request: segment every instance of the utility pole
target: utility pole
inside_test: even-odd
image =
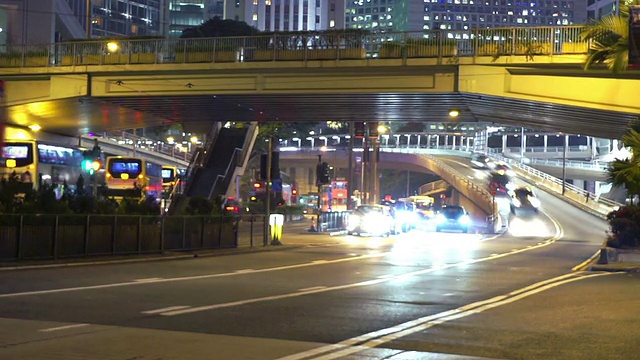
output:
[[[348,188],[347,195],[347,210],[351,210],[353,207],[353,202],[352,195],[354,191],[353,176],[354,178],[353,159],[354,134],[354,124],[352,121],[349,125],[349,131],[348,154],[348,177],[347,190]]]
[[[87,0],[86,3],[86,35],[87,39],[91,39],[91,24],[92,26],[91,19],[91,10],[92,3],[91,5],[91,0]]]
[[[266,217],[264,221],[264,232],[263,245],[266,246],[269,244],[269,224],[271,212],[270,206],[271,204],[271,181],[272,176],[271,171],[272,155],[273,147],[272,145],[273,139],[270,135],[268,138],[267,169],[267,174],[265,184],[266,198],[265,209]]]
[[[562,195],[565,195],[566,185],[566,159],[567,155],[568,139],[568,135],[565,134],[564,137],[563,155],[562,170]]]
[[[316,227],[318,230],[319,233],[320,231],[320,223],[321,201],[322,196],[321,192],[321,189],[322,185],[320,179],[320,174],[319,172],[321,168],[322,162],[322,156],[321,154],[316,156],[318,156],[318,164],[316,168],[316,180],[318,196],[317,204],[316,221]]]

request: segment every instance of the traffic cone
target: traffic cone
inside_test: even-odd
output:
[[[309,232],[317,232],[315,217],[312,217],[311,227],[309,228]]]

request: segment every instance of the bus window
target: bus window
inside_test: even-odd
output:
[[[122,159],[117,158],[109,160],[107,171],[114,177],[118,178],[122,178],[121,174],[126,174],[128,178],[134,178],[139,176],[142,172],[142,164],[141,160],[137,159]]]

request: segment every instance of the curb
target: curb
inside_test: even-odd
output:
[[[84,261],[80,260],[76,262],[66,262],[43,264],[30,264],[10,266],[4,266],[0,265],[0,272],[5,271],[25,270],[72,267],[106,265],[115,264],[138,263],[157,261],[182,260],[209,257],[237,255],[270,251],[278,251],[291,250],[304,247],[300,245],[284,245],[272,245],[237,248],[212,250],[208,252],[200,253],[192,253],[181,255],[172,255],[168,256],[158,255],[149,255],[150,257],[146,257],[122,259],[91,261]],[[143,255],[132,255],[135,256],[145,256]]]

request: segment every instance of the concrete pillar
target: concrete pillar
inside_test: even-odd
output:
[[[427,134],[427,148],[430,148],[431,146],[431,136],[433,136],[429,134],[428,136]]]
[[[547,152],[548,140],[548,135],[544,135],[543,138],[543,152],[545,153]]]
[[[507,136],[508,135],[504,134],[502,136],[502,146],[501,153],[504,155],[506,153],[507,143]]]
[[[421,144],[421,136],[419,133],[417,136],[417,141],[416,148],[420,148]]]
[[[454,134],[452,137],[452,150],[455,150],[456,146],[456,137]]]
[[[444,147],[447,148],[448,146],[448,141],[449,135],[445,135],[444,142]]]

